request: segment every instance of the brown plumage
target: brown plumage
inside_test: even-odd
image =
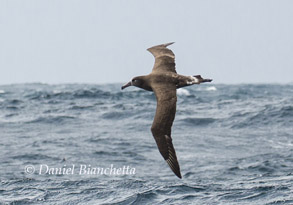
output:
[[[148,75],[135,77],[121,88],[123,89],[129,86],[135,86],[155,93],[157,101],[157,105],[156,112],[152,126],[151,131],[154,137],[160,152],[163,157],[177,177],[182,178],[181,175],[180,168],[172,141],[171,134],[171,128],[175,117],[177,96],[176,95],[176,89],[182,87],[205,82],[211,82],[211,79],[203,79],[200,75],[192,76],[185,76],[177,74],[175,66],[175,56],[173,52],[166,47],[174,43],[169,43],[165,44],[159,45],[146,49],[152,53],[155,58],[155,63],[152,72]]]

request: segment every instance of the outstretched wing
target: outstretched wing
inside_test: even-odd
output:
[[[177,99],[176,94],[176,86],[172,84],[157,84],[152,86],[153,90],[155,93],[157,100],[157,105],[155,117],[152,126],[151,130],[157,144],[159,150],[161,154],[168,164],[173,172],[177,175],[180,179],[181,177],[180,169],[175,150],[172,142],[171,133],[171,128],[175,117],[176,109],[176,103]]]
[[[152,54],[155,58],[155,63],[153,68],[153,72],[160,71],[165,71],[172,72],[176,73],[175,62],[175,56],[173,52],[169,49],[166,47],[174,43],[173,41],[172,43],[168,43],[155,46],[147,49],[148,51],[152,53]]]

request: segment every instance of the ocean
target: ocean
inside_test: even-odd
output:
[[[177,111],[172,130],[172,137],[181,169],[182,179],[177,178],[170,169],[160,154],[150,131],[156,107],[156,100],[153,93],[135,88],[120,90],[121,84],[68,84],[52,85],[35,83],[35,84],[0,85],[0,204],[181,204],[293,204],[293,84],[239,84],[235,85],[215,84],[194,85],[177,91]]]

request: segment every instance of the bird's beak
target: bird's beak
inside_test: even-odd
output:
[[[131,80],[130,82],[127,83],[121,87],[122,90],[126,88],[127,87],[131,86],[132,84]]]

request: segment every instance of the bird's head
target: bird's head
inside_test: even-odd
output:
[[[142,87],[144,83],[144,78],[143,80],[142,76],[137,76],[139,77],[134,77],[132,80],[121,87],[122,90],[126,88],[127,87],[131,86],[135,86],[141,88],[142,88]]]

